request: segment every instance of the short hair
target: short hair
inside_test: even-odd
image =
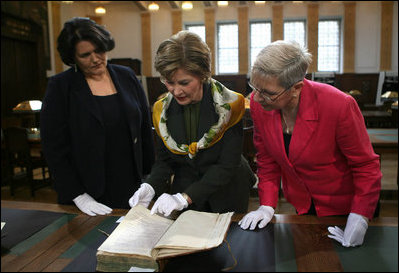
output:
[[[181,31],[161,43],[157,51],[154,64],[155,68],[161,75],[165,79],[170,80],[176,70],[180,68],[185,70],[190,73],[199,76],[204,81],[208,81],[211,77],[211,51],[207,45],[197,34],[187,31]]]
[[[74,17],[66,22],[57,40],[57,49],[59,53],[62,60],[66,65],[71,66],[75,64],[75,47],[78,42],[83,41],[88,41],[94,44],[100,52],[106,52],[111,50],[115,47],[115,43],[109,31],[89,18],[81,17]]]
[[[308,67],[312,60],[312,55],[308,52],[306,48],[302,47],[295,41],[287,41],[279,40],[270,44],[261,50],[256,59],[251,71],[251,77],[255,73],[268,77],[277,77],[279,85],[285,88],[288,88],[297,82],[303,80],[306,74]]]

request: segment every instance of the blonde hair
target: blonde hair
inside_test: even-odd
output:
[[[207,45],[197,34],[187,31],[181,31],[161,43],[157,51],[154,64],[155,68],[161,75],[165,79],[170,80],[176,70],[180,68],[186,70],[187,72],[200,77],[204,81],[208,81],[211,76],[211,51]]]
[[[287,88],[291,86],[295,83],[304,79],[307,70],[312,60],[312,55],[308,52],[306,48],[301,47],[296,41],[285,41],[279,40],[270,44],[261,50],[256,59],[251,71],[251,76],[256,73],[266,77],[277,77],[279,83],[282,87]]]

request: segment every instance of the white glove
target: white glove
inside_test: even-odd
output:
[[[76,197],[73,201],[80,210],[85,213],[91,216],[95,216],[98,214],[103,215],[108,214],[112,212],[112,209],[105,205],[100,203],[95,200],[89,195],[88,196],[87,192]]]
[[[140,187],[129,200],[129,204],[132,208],[133,207],[139,204],[147,208],[149,205],[155,194],[155,192],[153,188],[150,184],[146,183],[142,183]]]
[[[258,222],[260,221],[258,227],[261,228],[265,227],[268,224],[272,218],[274,214],[274,209],[270,206],[266,206],[262,205],[255,211],[253,211],[245,215],[238,223],[242,229],[247,229],[250,225],[250,230],[254,230]]]
[[[151,210],[151,214],[157,213],[162,214],[166,217],[170,215],[172,211],[176,210],[178,211],[183,210],[183,209],[188,207],[188,203],[186,199],[179,193],[172,195],[164,193],[157,200],[153,206]]]
[[[354,213],[350,213],[347,220],[346,226],[344,231],[337,226],[333,227],[328,227],[328,231],[333,235],[328,235],[328,237],[336,240],[341,243],[345,247],[352,247],[362,245],[364,238],[366,232],[368,227],[368,219],[361,215]]]

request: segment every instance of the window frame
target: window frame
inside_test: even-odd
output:
[[[308,36],[307,29],[307,19],[305,18],[287,18],[289,19],[284,19],[283,24],[283,39],[285,40],[284,34],[285,35],[284,29],[285,23],[296,22],[303,22],[304,24],[304,45],[307,49],[307,40]]]
[[[239,74],[239,29],[238,22],[236,21],[222,21],[216,23],[216,47],[215,66],[215,70],[217,75],[235,75]],[[219,34],[220,28],[223,25],[236,25],[237,27],[237,72],[220,72],[219,62],[220,52]]]
[[[251,40],[252,34],[252,30],[251,26],[252,24],[263,23],[270,24],[270,44],[272,41],[272,20],[267,20],[260,19],[256,20],[250,20],[249,23],[249,46],[248,53],[249,51],[248,65],[249,69],[247,70],[250,72],[252,67],[252,63],[251,59],[252,53],[252,38]],[[266,44],[265,46],[267,46]]]
[[[201,22],[195,23],[189,22],[191,23],[185,23],[184,25],[184,29],[188,31],[189,26],[190,27],[194,27],[203,26],[205,30],[205,41],[204,41],[206,44],[206,30],[205,23]]]
[[[319,63],[318,63],[317,68],[317,72],[336,73],[341,73],[343,69],[342,67],[343,63],[343,42],[343,21],[342,17],[321,17],[323,18],[319,18],[318,23],[328,21],[334,21],[338,22],[338,31],[339,29],[338,37],[339,41],[338,42],[338,55],[339,53],[338,60],[338,69],[337,71],[333,71],[319,70]],[[319,45],[320,29],[318,25],[318,44],[317,42],[318,47],[317,58],[317,62],[318,62],[320,43]]]

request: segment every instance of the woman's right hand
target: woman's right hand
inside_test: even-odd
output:
[[[248,229],[250,226],[250,230],[254,230],[259,221],[259,223],[258,227],[261,228],[265,227],[270,221],[272,218],[274,214],[274,209],[270,206],[266,206],[262,205],[255,211],[250,212],[244,216],[242,220],[238,223],[242,229]]]
[[[89,195],[89,194],[85,193],[80,195],[73,199],[73,201],[78,208],[83,212],[91,216],[102,215],[108,214],[112,212],[112,209],[107,206],[103,204],[98,202],[94,199]]]
[[[142,183],[140,187],[129,200],[129,205],[132,207],[139,205],[141,205],[147,208],[155,195],[155,192],[152,186],[147,183]]]

